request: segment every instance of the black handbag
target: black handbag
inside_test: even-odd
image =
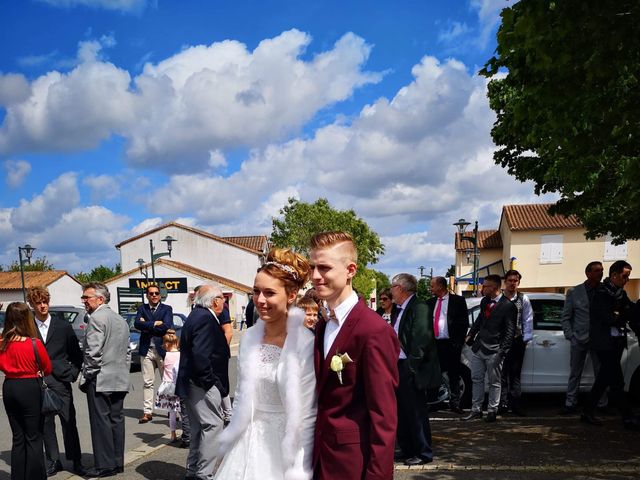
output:
[[[44,379],[44,372],[42,368],[39,354],[37,350],[35,339],[32,338],[32,343],[41,383],[42,394],[41,407],[41,413],[46,416],[58,414],[62,409],[64,405],[64,402],[56,392],[49,388]]]

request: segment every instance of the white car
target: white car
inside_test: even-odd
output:
[[[570,369],[570,342],[565,339],[561,324],[561,317],[565,298],[564,294],[542,293],[526,293],[530,300],[534,311],[534,326],[533,339],[527,344],[521,378],[523,392],[566,392]],[[640,350],[637,337],[630,331],[628,335],[628,347],[623,353],[621,362],[625,380],[625,390],[630,392],[636,399],[640,399]],[[470,347],[464,346],[461,357],[462,368],[461,381],[461,404],[469,407],[471,398],[471,385],[470,362],[472,353]],[[580,391],[589,391],[594,381],[594,376],[591,360],[588,356],[582,377]],[[480,298],[466,298],[469,315],[470,327],[480,313]]]

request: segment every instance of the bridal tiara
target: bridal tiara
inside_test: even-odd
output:
[[[297,273],[294,268],[289,265],[287,265],[277,262],[273,261],[269,261],[264,264],[264,266],[272,265],[285,272],[291,275],[295,281],[299,281],[300,279],[299,275]]]

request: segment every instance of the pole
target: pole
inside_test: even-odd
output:
[[[475,296],[478,297],[478,282],[479,278],[478,271],[479,264],[478,237],[478,221],[475,221],[474,232],[474,276],[474,286]]]
[[[153,242],[151,238],[150,241],[150,249],[151,257],[152,275],[153,283],[155,286],[156,282],[155,272],[154,259],[154,251]]]
[[[18,247],[19,253],[19,260],[21,276],[22,286],[22,290],[24,303],[28,302],[27,301],[25,285],[24,271],[23,264],[22,255],[22,251],[21,247]]]

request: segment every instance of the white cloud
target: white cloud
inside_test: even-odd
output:
[[[471,5],[472,9],[477,10],[479,23],[479,43],[482,47],[486,47],[490,36],[494,31],[500,20],[500,14],[503,9],[511,6],[518,0],[471,0]]]
[[[19,231],[28,232],[37,232],[48,226],[56,223],[61,217],[79,204],[80,197],[77,185],[77,177],[75,173],[69,172],[60,176],[47,185],[41,194],[37,195],[30,201],[22,199],[19,206],[11,211],[11,220],[12,226]]]
[[[28,81],[24,75],[20,74],[9,73],[4,75],[0,74],[0,105],[8,107],[15,104],[18,104],[28,99],[31,94],[31,89]]]
[[[118,177],[109,175],[98,175],[94,176],[88,176],[83,179],[83,183],[91,188],[91,198],[93,203],[98,203],[103,200],[107,200],[115,198],[121,195],[121,187],[122,179]]]
[[[438,41],[448,43],[458,39],[468,34],[470,30],[466,23],[462,22],[453,21],[448,24],[446,29],[440,31],[438,35]]]
[[[454,255],[452,244],[448,243],[433,243],[430,232],[416,232],[390,236],[385,236],[381,238],[386,248],[387,253],[374,268],[389,271],[391,275],[404,272],[417,276],[416,272],[420,266],[425,266],[428,270],[431,266],[446,263],[452,263]]]
[[[157,227],[163,223],[162,218],[160,217],[153,217],[144,220],[136,225],[131,229],[131,236],[135,236]]]
[[[139,12],[143,10],[148,0],[39,0],[55,7],[68,8],[79,6],[84,6],[98,9],[100,8],[108,10],[116,10],[124,12]]]
[[[7,185],[12,188],[15,188],[21,185],[30,172],[31,170],[31,164],[24,160],[17,160],[9,159],[4,162],[4,166],[7,173],[6,180]]]
[[[252,52],[239,42],[230,40],[186,48],[181,52],[156,64],[146,64],[142,73],[132,80],[128,72],[100,59],[100,51],[112,41],[111,37],[81,43],[78,55],[80,64],[68,73],[54,71],[33,80],[29,98],[13,102],[7,107],[6,116],[0,128],[0,153],[45,150],[71,151],[92,148],[115,133],[127,139],[127,154],[134,164],[177,170],[175,160],[180,158],[180,170],[197,171],[211,160],[210,152],[232,148],[265,145],[296,133],[321,109],[346,99],[360,86],[379,81],[382,75],[361,70],[372,48],[361,38],[348,32],[331,48],[306,61],[300,58],[311,40],[310,35],[291,29],[271,39],[263,40]]]

